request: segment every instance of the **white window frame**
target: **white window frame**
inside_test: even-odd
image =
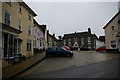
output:
[[[111,40],[110,43],[110,47],[111,49],[116,49],[117,47],[116,40]],[[115,48],[112,47],[113,44],[115,47]]]
[[[84,38],[81,38],[81,44],[85,45],[84,44]]]
[[[71,39],[68,39],[69,47],[71,44]]]
[[[64,46],[66,46],[66,40],[64,40]]]
[[[91,37],[88,37],[88,41],[90,44],[91,40]]]
[[[11,26],[11,22],[13,21],[10,20],[12,20],[12,16],[8,11],[4,10],[4,24],[9,25],[7,26]],[[9,14],[10,18],[10,19],[7,19],[5,16],[6,13],[8,17]],[[9,23],[10,24],[6,23],[6,19],[8,23],[9,20],[10,23]]]
[[[18,24],[18,28],[21,32],[22,30],[22,21],[23,20],[19,19]],[[21,25],[21,30],[20,28]]]

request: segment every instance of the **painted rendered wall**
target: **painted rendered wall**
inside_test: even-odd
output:
[[[19,36],[19,38],[23,40],[22,45],[22,54],[26,56],[27,57],[34,55],[33,54],[33,28],[34,30],[33,21],[33,15],[31,20],[28,19],[28,10],[24,7],[22,5],[22,13],[19,12],[19,2],[12,2],[12,5],[7,4],[9,3],[4,2],[2,6],[2,11],[3,9],[2,13],[3,15],[5,10],[12,14],[12,18],[10,19],[12,19],[11,26],[12,27],[16,29],[18,29],[19,18],[20,19],[22,20],[22,32]],[[31,39],[32,41],[32,51],[27,51],[27,39]],[[28,35],[28,26],[31,25],[32,35]],[[2,17],[3,22],[2,20],[3,24],[4,22],[4,14]]]
[[[117,46],[118,42],[118,38],[116,36],[119,31],[118,26],[119,28],[118,23],[118,15],[105,29],[105,34],[106,48],[109,49],[113,49],[110,45],[110,41],[115,40],[116,42],[116,46],[117,44],[116,48],[118,48],[118,44]],[[114,30],[112,32],[112,28],[110,27],[114,26]],[[120,14],[119,13],[119,15],[120,15]]]

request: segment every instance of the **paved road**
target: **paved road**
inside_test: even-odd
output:
[[[110,60],[97,63],[95,63],[79,67],[72,67],[56,71],[45,72],[43,73],[38,73],[25,76],[22,78],[116,78],[120,77],[118,75],[118,59],[114,59]]]
[[[87,52],[78,52],[80,51],[76,52],[75,53],[74,57],[71,58],[67,57],[62,57],[48,58],[46,59],[42,62],[38,64],[29,70],[18,76],[15,78],[87,78],[85,77],[90,78],[98,78],[113,77],[113,78],[118,76],[118,55],[116,54],[97,53],[93,51]]]

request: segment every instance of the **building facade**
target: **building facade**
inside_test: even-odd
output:
[[[105,25],[103,29],[105,30],[105,38],[107,51],[117,52],[120,51],[120,35],[119,37],[120,29],[120,11],[118,12],[117,13],[106,25]]]
[[[97,36],[96,35],[91,33],[91,29],[89,27],[88,29],[88,33],[87,31],[85,32],[75,33],[77,32],[69,34],[65,34],[63,37],[63,45],[65,46],[74,47],[72,46],[81,47],[88,48],[92,50],[96,48],[96,42]]]
[[[44,34],[40,26],[34,18],[34,53],[43,51],[44,47],[44,42],[45,38],[44,40]]]
[[[3,50],[3,57],[8,57],[6,56],[13,57],[14,55],[15,54],[21,54],[26,56],[27,57],[34,55],[33,53],[33,49],[34,29],[33,19],[36,15],[37,16],[35,12],[24,2],[20,2],[18,1],[16,2],[2,2],[2,29],[3,27],[2,34],[3,32],[2,36],[3,42],[2,46]]]
[[[54,33],[52,36],[49,32],[49,29],[47,32],[47,42],[48,48],[51,47],[58,45],[57,44],[57,40]]]
[[[43,33],[43,48],[45,51],[48,47],[47,42],[47,29],[46,25],[42,24],[41,26],[40,24],[40,27]]]

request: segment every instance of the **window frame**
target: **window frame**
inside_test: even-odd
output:
[[[32,51],[32,40],[31,39],[27,39],[27,51]]]
[[[20,2],[19,7],[19,12],[22,13],[22,4]]]
[[[32,21],[30,20],[32,20],[32,15],[29,11],[28,14],[28,20]]]
[[[12,23],[12,14],[5,10],[4,10],[4,24],[6,24],[6,25],[11,26],[11,23]],[[6,16],[8,17],[9,14],[9,19],[6,18]],[[8,22],[10,22],[8,23]],[[7,14],[7,15],[6,15]],[[7,22],[6,22],[7,21]]]
[[[28,34],[29,36],[32,35],[32,28],[30,24],[28,27]]]
[[[23,20],[19,19],[18,24],[18,28],[21,32],[22,30],[22,21]],[[21,29],[20,27],[21,25]]]

